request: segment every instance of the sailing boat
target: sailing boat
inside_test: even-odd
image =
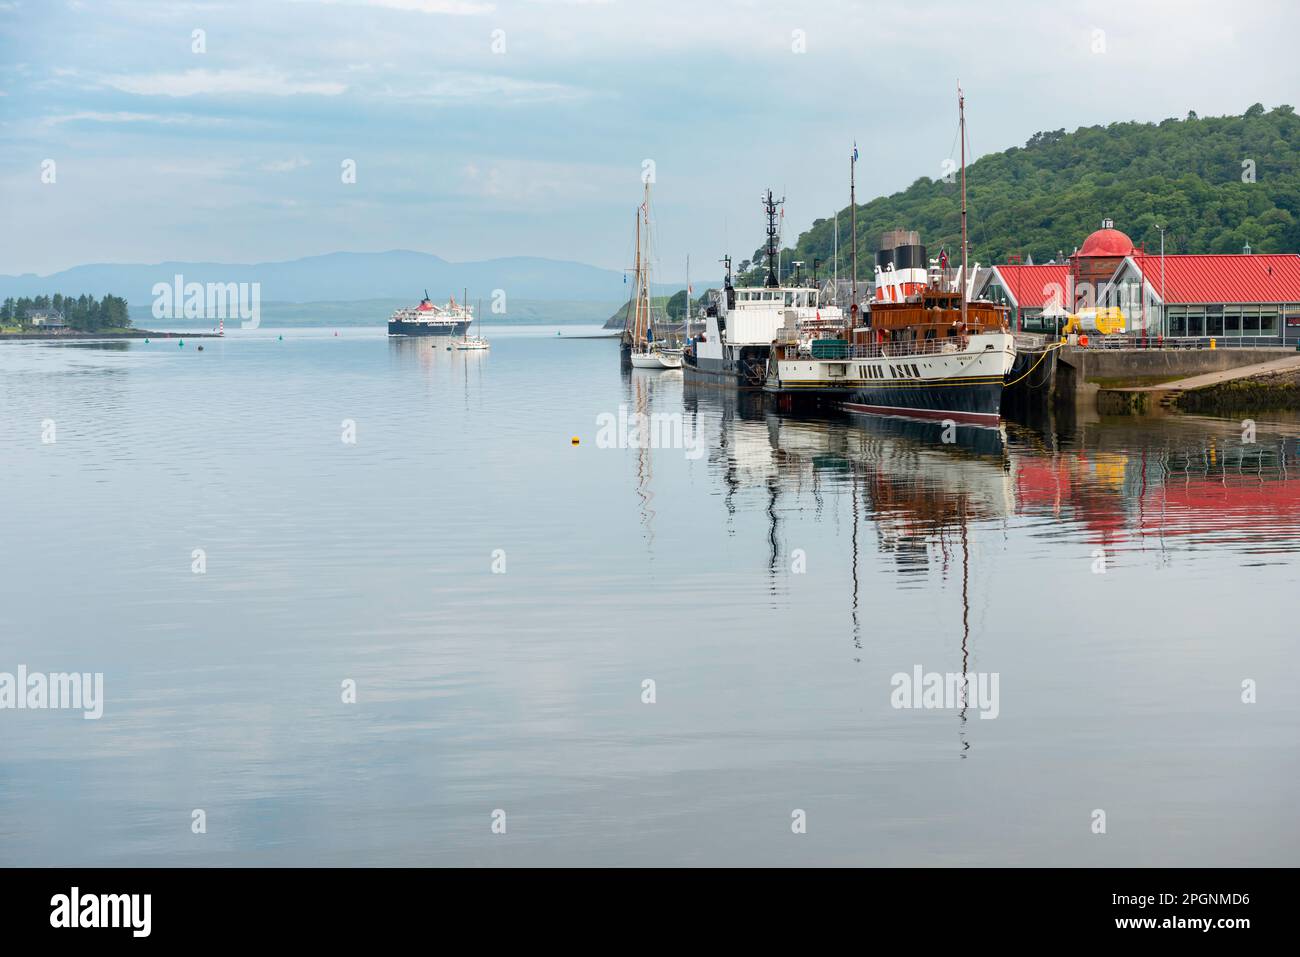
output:
[[[485,337],[468,335],[468,325],[462,339],[456,343],[455,349],[465,351],[472,350],[476,351],[481,350],[486,350],[490,348],[490,343]],[[482,303],[480,298],[478,302],[478,306],[476,313],[480,318],[480,324],[482,321]]]
[[[654,336],[649,275],[649,218],[650,184],[645,182],[643,203],[637,208],[636,223],[636,247],[633,291],[628,311],[624,339],[630,348],[630,363],[633,368],[652,369],[676,369],[681,367],[681,355],[662,351]]]

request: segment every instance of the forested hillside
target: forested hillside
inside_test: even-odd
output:
[[[1004,262],[1015,253],[1043,263],[1062,252],[1067,255],[1108,216],[1137,243],[1158,250],[1163,225],[1167,252],[1239,252],[1247,242],[1257,252],[1300,252],[1300,120],[1289,105],[1267,111],[1258,103],[1241,116],[1171,119],[1156,123],[1126,123],[1037,133],[1025,146],[982,157],[967,167],[970,254],[981,263]],[[859,275],[869,280],[881,232],[895,228],[917,229],[932,256],[946,245],[952,255],[960,255],[959,183],[921,177],[905,191],[858,205]],[[823,218],[802,235],[785,260],[831,262],[834,221]],[[848,271],[850,209],[839,213],[841,277]]]

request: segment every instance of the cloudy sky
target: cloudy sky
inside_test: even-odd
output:
[[[967,93],[971,145],[977,154],[1022,144],[1034,131],[1126,120],[1241,112],[1254,102],[1298,104],[1300,8],[1283,0],[1228,7],[1216,2],[953,2],[879,3],[743,0],[259,0],[252,2],[0,0],[0,273],[49,272],[85,262],[259,261],[345,250],[416,249],[454,260],[533,254],[624,268],[644,160],[653,160],[661,276],[680,276],[683,257],[709,264],[727,251],[745,256],[761,243],[760,190],[770,185],[787,196],[787,237],[846,203],[849,144],[860,148],[859,198],[899,190],[921,175],[937,176],[956,149],[954,90],[959,77]],[[355,161],[356,183],[342,182],[347,160]]]

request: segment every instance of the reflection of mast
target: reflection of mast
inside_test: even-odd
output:
[[[637,431],[637,494],[640,500],[641,523],[645,529],[647,544],[652,546],[654,538],[653,520],[656,513],[651,505],[654,496],[650,486],[652,475],[652,465],[648,437],[641,434],[643,428],[648,428],[650,419],[648,395],[649,380],[637,376],[633,381],[635,392],[634,412]]]
[[[778,565],[779,553],[776,506],[779,486],[779,474],[771,477],[767,483],[769,496],[768,507],[770,556],[769,561],[770,589],[774,594],[776,590],[776,574]]]
[[[740,487],[737,464],[734,452],[731,448],[731,441],[734,413],[729,405],[723,404],[720,418],[719,453],[724,466],[723,481],[726,487],[724,495],[724,505],[728,513],[728,525],[730,534],[734,535],[734,520],[736,512],[735,496]]]
[[[858,611],[859,589],[859,554],[858,541],[859,513],[857,467],[855,463],[850,462],[850,489],[852,512],[851,548],[852,556],[852,608],[851,613],[854,647],[861,651],[860,626]],[[854,660],[860,662],[860,657]]]
[[[966,678],[969,674],[969,638],[970,634],[969,615],[969,548],[965,501],[963,497],[960,518],[960,537],[962,548],[962,622],[963,630],[961,647],[962,653],[961,673],[963,677],[961,684],[961,707],[959,713],[960,726],[959,733],[964,758],[970,744],[965,738],[965,728],[967,719],[968,689]]]

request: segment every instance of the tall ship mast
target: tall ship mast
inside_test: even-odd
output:
[[[951,275],[944,255],[937,268],[929,268],[924,245],[915,231],[895,230],[883,235],[876,258],[876,287],[867,314],[836,329],[786,328],[773,344],[764,387],[787,407],[806,403],[836,406],[850,412],[932,419],[995,427],[1000,421],[1003,384],[1016,359],[1016,344],[1008,325],[1009,308],[989,301],[968,302],[970,284],[967,257],[964,94],[958,88],[958,105],[962,147],[961,189],[962,263],[959,274]]]
[[[633,271],[633,289],[626,316],[620,359],[621,365],[644,369],[680,369],[681,359],[679,354],[662,347],[655,335],[652,313],[649,243],[650,223],[650,184],[648,180],[644,184],[643,201],[637,209],[635,233],[636,246]]]

